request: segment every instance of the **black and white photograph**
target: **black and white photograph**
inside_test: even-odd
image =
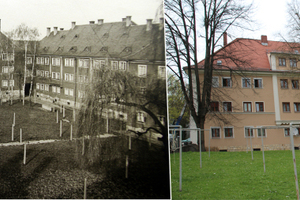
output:
[[[164,6],[163,0],[63,0],[19,0],[13,1],[1,0],[0,13],[0,164],[0,199],[171,199],[168,136],[167,99],[165,49]]]

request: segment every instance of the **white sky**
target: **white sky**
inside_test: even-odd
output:
[[[97,22],[98,19],[104,19],[104,22],[111,22],[120,21],[127,16],[132,16],[131,20],[139,24],[146,24],[146,19],[154,19],[155,17],[156,11],[163,0],[1,0],[0,8],[1,30],[3,32],[10,31],[22,23],[24,23],[31,28],[35,27],[38,28],[42,38],[46,36],[46,28],[50,26],[52,31],[54,26],[67,30],[71,28],[71,22],[75,21],[77,25],[83,24],[87,24],[91,21]]]

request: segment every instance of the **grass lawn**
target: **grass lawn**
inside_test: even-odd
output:
[[[202,167],[200,169],[199,152],[186,152],[182,154],[182,192],[179,192],[179,153],[175,153],[175,161],[174,154],[170,155],[171,168],[172,194],[172,199],[297,199],[294,175],[294,171],[291,151],[265,151],[266,171],[264,174],[262,152],[254,152],[254,160],[251,159],[251,152],[211,152],[210,158],[207,151],[202,154]],[[296,157],[298,177],[300,179],[300,151],[296,151]]]

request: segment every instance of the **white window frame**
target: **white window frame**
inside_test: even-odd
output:
[[[64,93],[67,97],[69,94],[69,88],[64,88]]]
[[[285,128],[283,129],[284,133],[285,138],[286,137],[290,137],[290,135],[286,135],[288,129],[288,133],[291,134],[290,131],[291,133],[290,128]]]
[[[261,78],[253,78],[253,86],[255,89],[259,89],[263,88],[263,79]],[[261,82],[261,86],[259,83],[259,87],[257,87],[255,86],[255,82],[256,80],[260,80]]]
[[[166,67],[164,66],[158,66],[158,77],[164,79],[166,78]]]
[[[8,80],[2,80],[2,87],[8,87]]]
[[[44,85],[44,90],[47,91],[49,91],[49,85],[47,84]]]
[[[60,87],[56,87],[56,90],[58,94],[60,94],[61,88]]]
[[[39,85],[40,87],[39,83],[36,83],[36,89],[39,90],[40,89]]]
[[[255,101],[255,112],[265,112],[265,102],[261,101],[257,101],[256,103]],[[257,110],[257,103],[263,103],[263,111],[261,111]]]
[[[49,78],[49,71],[45,71],[45,77],[48,78]]]
[[[74,67],[74,58],[65,58],[65,66],[68,67]]]
[[[147,65],[138,65],[138,76],[141,77],[146,77],[147,75]]]
[[[40,90],[44,90],[44,84],[40,84]]]
[[[45,65],[44,64],[44,57],[37,57],[36,59],[36,63],[39,64]]]
[[[141,122],[144,123],[145,121],[145,113],[141,111],[137,112],[137,122]]]
[[[264,135],[263,138],[266,138],[267,136],[267,129],[263,128]],[[262,129],[256,129],[257,131],[257,137],[260,138],[262,137],[260,136],[259,135],[259,131]],[[262,127],[258,127],[256,128],[260,128]]]
[[[222,77],[222,87],[227,88],[231,88],[232,86],[232,81],[231,77]],[[229,79],[229,86],[224,86],[224,79]]]
[[[230,101],[224,101],[223,100],[222,105],[223,112],[229,112],[233,112],[233,108],[232,104],[234,104]],[[224,103],[231,103],[231,111],[225,110],[227,111],[225,111],[224,107]]]
[[[118,61],[111,61],[111,69],[114,70],[118,70],[119,69],[118,65]]]
[[[74,94],[74,90],[73,89],[69,89],[69,96],[72,96],[73,98]]]
[[[254,138],[254,132],[253,134],[254,129],[253,128],[255,127],[251,126],[244,126],[244,137],[247,138],[252,138],[250,137]],[[247,136],[246,133],[246,129],[249,128],[251,130],[250,135],[251,136]],[[252,137],[251,135],[252,132]]]
[[[210,135],[211,139],[220,139],[221,137],[222,132],[221,134],[221,128],[219,127],[210,127]],[[213,137],[213,129],[218,129],[219,131],[219,137]]]
[[[212,87],[216,88],[219,87],[219,77],[217,76],[213,76],[212,79]]]
[[[79,61],[79,67],[84,68],[89,68],[89,66],[90,60],[88,59],[79,59],[78,63]]]
[[[232,126],[228,126],[227,128],[227,126],[223,128],[224,138],[226,139],[230,138],[234,138],[234,127]],[[225,133],[225,129],[229,129],[230,127],[232,130],[232,137],[226,137]]]
[[[243,77],[242,80],[242,88],[251,88],[251,78],[247,78]],[[247,83],[247,87],[245,84],[243,83]]]
[[[32,64],[32,57],[26,57],[26,64]]]
[[[119,61],[119,70],[124,71],[128,70],[127,69],[127,62],[125,61]]]
[[[243,102],[243,113],[244,112],[253,112],[252,102],[248,101],[247,101]],[[245,110],[245,106],[244,105],[246,103],[250,103],[251,107],[251,111],[249,111],[249,108],[247,104],[247,110]]]
[[[57,87],[56,86],[52,86],[52,92],[55,93],[56,93],[57,90],[56,89]]]
[[[49,57],[45,57],[45,65],[49,65],[50,63],[50,58]]]
[[[97,59],[93,61],[93,65],[94,69],[100,69],[104,67],[106,63],[105,60],[103,60]]]
[[[56,57],[53,57],[52,60],[52,66],[60,66],[61,64],[61,59]]]

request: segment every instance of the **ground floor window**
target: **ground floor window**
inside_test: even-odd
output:
[[[233,128],[229,127],[225,127],[227,128],[224,128],[224,134],[225,138],[232,138],[233,136]]]
[[[263,127],[262,132],[262,136],[265,137],[266,137],[266,131]],[[259,137],[261,137],[261,129],[257,129],[258,138]]]
[[[211,128],[211,135],[212,133],[211,137],[214,138],[220,138],[220,128]]]
[[[245,127],[245,137],[253,137],[253,131],[252,127]]]

